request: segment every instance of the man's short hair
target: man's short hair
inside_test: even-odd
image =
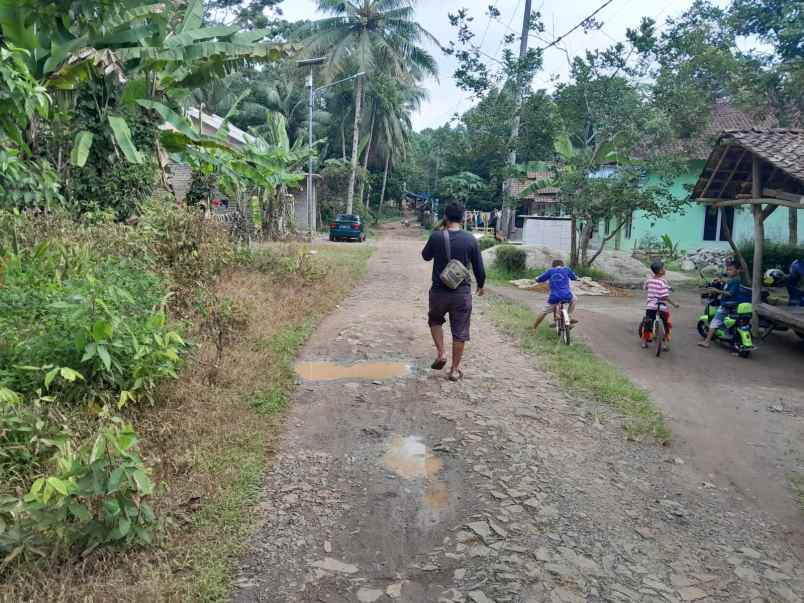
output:
[[[452,202],[445,206],[444,214],[446,219],[450,222],[455,223],[459,223],[463,222],[465,208],[461,203],[456,202]]]
[[[556,259],[552,261],[552,267],[555,267],[553,268],[564,266],[564,264],[563,260],[559,259]]]

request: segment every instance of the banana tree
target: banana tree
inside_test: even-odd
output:
[[[153,101],[140,101],[141,105],[157,112],[171,127],[160,134],[161,143],[176,161],[187,163],[200,172],[217,175],[219,185],[235,199],[245,214],[245,201],[255,195],[268,215],[267,231],[274,236],[282,236],[286,233],[292,219],[292,204],[287,193],[287,188],[298,184],[306,177],[302,167],[312,151],[300,140],[291,146],[287,132],[287,125],[283,115],[275,113],[269,114],[267,130],[269,134],[265,139],[253,135],[243,147],[232,147],[227,144],[228,128],[227,122],[213,137],[201,133],[185,118],[160,103]]]
[[[203,22],[203,0],[190,0],[180,12],[178,3],[129,0],[118,3],[97,2],[93,13],[101,23],[95,23],[88,17],[86,3],[74,1],[63,15],[51,10],[54,4],[45,0],[0,0],[0,30],[5,41],[29,50],[35,77],[47,88],[67,94],[91,78],[112,79],[126,90],[120,92],[129,103],[141,100],[168,100],[175,105],[187,98],[191,90],[211,80],[225,76],[228,72],[245,64],[279,60],[291,51],[287,45],[261,43],[268,31],[241,32],[237,27],[204,27]],[[134,145],[128,125],[122,117],[110,113],[100,116],[109,124],[109,133],[128,162],[139,163],[145,159]],[[88,131],[76,133],[71,159],[80,168],[86,160],[94,138]],[[84,18],[73,22],[72,18],[79,14]]]

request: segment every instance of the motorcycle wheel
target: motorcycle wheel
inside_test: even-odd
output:
[[[706,338],[708,334],[708,326],[706,322],[702,320],[700,320],[697,324],[697,329],[701,337]]]
[[[738,352],[739,357],[744,359],[750,357],[751,351],[749,350],[745,350],[743,349]]]

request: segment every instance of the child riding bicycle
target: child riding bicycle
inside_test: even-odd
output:
[[[570,323],[575,325],[578,321],[572,318],[578,300],[572,291],[570,281],[577,280],[577,277],[571,269],[565,266],[563,260],[557,259],[552,262],[552,267],[534,280],[539,283],[549,282],[549,286],[550,292],[547,304],[543,310],[536,318],[533,328],[537,329],[547,314],[554,312],[558,305],[562,303],[569,304],[568,312],[571,318]]]
[[[660,261],[656,261],[651,264],[652,275],[648,277],[644,285],[647,295],[645,318],[642,325],[641,332],[642,347],[647,348],[652,339],[654,322],[658,317],[663,321],[665,328],[663,347],[664,351],[668,351],[672,326],[670,313],[667,307],[668,303],[676,308],[680,307],[669,297],[671,290],[665,278],[666,274],[664,264]]]

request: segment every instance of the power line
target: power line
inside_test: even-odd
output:
[[[615,0],[607,0],[593,12],[569,30],[554,40],[546,46],[539,49],[543,51],[555,46],[562,40],[582,26]]]

